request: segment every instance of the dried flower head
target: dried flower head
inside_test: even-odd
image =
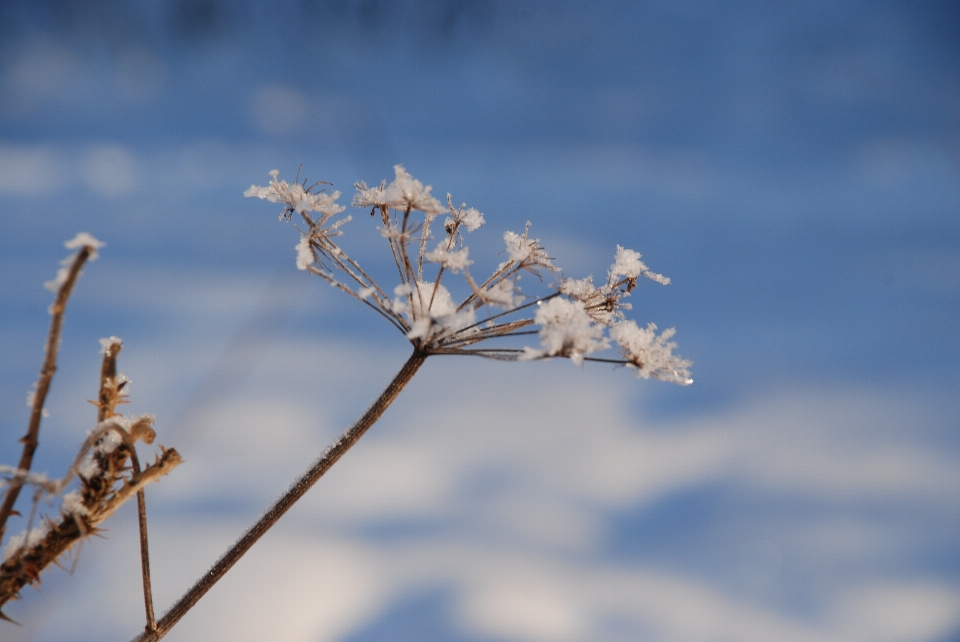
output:
[[[463,204],[456,209],[449,193],[445,210],[431,194],[432,189],[414,178],[400,164],[395,167],[395,180],[372,188],[359,181],[352,204],[380,214],[379,228],[395,264],[399,284],[384,288],[337,244],[348,217],[323,228],[329,218],[343,209],[335,203],[340,193],[314,194],[302,184],[281,182],[274,171],[269,187],[251,187],[245,194],[286,204],[285,215],[298,211],[308,225],[297,246],[297,268],[309,270],[378,312],[395,326],[422,354],[467,354],[499,359],[523,360],[565,357],[578,364],[588,360],[617,363],[630,367],[641,377],[653,377],[684,385],[689,383],[688,362],[673,355],[672,328],[656,336],[653,323],[644,331],[624,317],[631,304],[623,300],[635,289],[641,276],[666,285],[670,280],[649,270],[636,251],[618,246],[605,283],[597,287],[590,276],[582,279],[562,278],[538,296],[524,294],[517,285],[523,271],[541,278],[544,270],[555,276],[560,272],[539,240],[530,238],[530,222],[521,234],[509,231],[503,234],[506,258],[485,280],[477,282],[469,272],[473,263],[462,233],[476,231],[485,221],[483,214]],[[540,347],[488,346],[489,340],[538,334]],[[469,288],[469,294],[457,303],[443,279],[449,273],[460,274]],[[427,250],[433,219],[446,210],[442,236],[432,250]],[[608,349],[613,341],[620,347],[621,359],[591,356]],[[322,211],[319,219],[312,219],[309,211]]]

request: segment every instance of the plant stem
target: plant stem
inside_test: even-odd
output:
[[[156,630],[145,631],[130,642],[154,642],[164,637],[169,631],[291,507],[344,455],[380,417],[414,376],[429,355],[416,350],[381,394],[355,424],[345,431],[307,471],[293,483],[289,490],[270,507],[262,518],[253,525],[194,585],[156,624]]]
[[[89,258],[94,250],[91,246],[84,246],[76,254],[66,276],[57,293],[56,299],[50,309],[52,317],[45,350],[45,356],[35,390],[27,434],[19,440],[23,443],[23,450],[18,466],[20,473],[13,476],[0,510],[0,542],[2,542],[7,520],[11,514],[23,484],[24,477],[31,467],[33,456],[38,446],[38,435],[46,397],[56,370],[57,355],[60,343],[60,335],[64,311],[68,300],[83,265]]]
[[[149,551],[145,495],[144,490],[140,489],[137,493],[137,503],[141,558],[141,569],[146,622],[145,630],[150,632],[157,629],[154,611],[151,576],[149,561]],[[131,465],[135,475],[139,475],[141,471],[135,448],[132,444],[130,450]]]

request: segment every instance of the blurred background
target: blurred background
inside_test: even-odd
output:
[[[638,250],[672,285],[643,284],[632,294],[634,320],[676,328],[680,354],[693,360],[694,385],[681,388],[599,364],[505,363],[432,358],[383,419],[166,638],[334,642],[794,641],[943,642],[960,640],[960,5],[954,2],[573,2],[448,1],[5,0],[0,15],[0,462],[15,463],[47,331],[50,281],[74,234],[85,230],[108,244],[86,269],[67,311],[62,350],[33,469],[59,477],[94,422],[100,337],[122,337],[121,368],[132,381],[130,412],[157,414],[158,443],[179,449],[187,463],[147,492],[157,610],[162,613],[377,394],[406,359],[409,344],[380,317],[294,267],[297,233],[272,204],[241,197],[246,187],[268,183],[268,171],[332,182],[348,204],[354,182],[380,183],[401,162],[416,178],[484,213],[487,224],[469,238],[476,276],[498,264],[503,230],[521,231],[527,220],[567,276],[604,278],[617,244]],[[5,611],[23,626],[0,623],[3,640],[125,640],[143,628],[134,507],[128,506],[82,547],[73,575],[54,568]],[[389,259],[366,212],[355,211],[341,244],[392,287]]]

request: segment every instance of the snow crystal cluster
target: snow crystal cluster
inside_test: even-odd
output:
[[[306,226],[296,247],[296,267],[313,273],[380,313],[425,354],[468,354],[507,360],[527,360],[564,357],[579,365],[588,360],[623,364],[641,378],[655,378],[683,385],[690,384],[689,362],[674,354],[673,328],[657,333],[655,323],[642,328],[624,316],[631,306],[626,300],[642,277],[666,285],[669,279],[648,269],[637,251],[618,246],[605,282],[597,287],[591,277],[579,279],[564,278],[538,239],[531,239],[529,222],[523,233],[504,232],[504,259],[487,279],[476,281],[470,273],[471,259],[463,234],[477,231],[486,221],[475,208],[455,207],[448,193],[446,207],[422,183],[397,164],[394,181],[371,187],[358,182],[352,204],[379,216],[379,228],[396,265],[399,285],[385,289],[336,243],[349,216],[329,222],[345,209],[337,203],[340,192],[314,191],[319,184],[279,181],[279,170],[270,171],[271,183],[265,187],[252,186],[243,194],[281,204],[283,220],[299,214]],[[522,272],[551,274],[557,281],[547,293],[537,296],[522,292],[519,283]],[[540,347],[488,347],[487,341],[538,333]],[[461,275],[469,293],[458,303],[442,280],[449,273]],[[447,212],[439,238],[433,239],[434,219]],[[619,350],[619,359],[590,356],[615,347]]]
[[[95,260],[98,256],[98,250],[106,245],[88,233],[84,232],[80,232],[74,238],[67,241],[64,244],[67,249],[77,249],[85,247],[91,248],[88,260]],[[43,284],[45,288],[56,293],[67,280],[71,266],[77,254],[72,254],[62,260],[56,276],[53,280],[48,281]]]

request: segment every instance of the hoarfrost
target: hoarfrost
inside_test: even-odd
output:
[[[574,364],[580,365],[587,354],[606,349],[609,345],[604,335],[604,327],[594,322],[584,309],[584,304],[580,301],[572,301],[561,298],[554,298],[540,305],[535,316],[535,322],[541,326],[540,335],[542,350],[525,352],[526,358],[542,356],[568,356]]]
[[[4,550],[3,561],[6,562],[11,558],[18,554],[21,550],[32,548],[40,544],[49,532],[50,528],[48,522],[44,521],[38,527],[34,528],[28,532],[12,536]]]
[[[628,365],[638,377],[645,378],[652,377],[682,385],[693,383],[688,370],[693,363],[671,353],[677,344],[668,340],[675,335],[675,328],[664,330],[660,335],[656,334],[657,326],[652,322],[644,329],[639,328],[634,321],[630,320],[618,324],[611,329],[610,335],[618,344]]]
[[[304,234],[295,248],[297,251],[296,265],[299,270],[307,270],[314,259],[313,253],[309,237]]]
[[[101,348],[100,354],[107,354],[108,350],[114,345],[122,345],[122,339],[115,336],[112,336],[108,338],[101,338],[99,341]]]
[[[469,248],[464,247],[463,249],[447,251],[446,246],[446,241],[440,243],[434,251],[428,252],[424,255],[427,260],[433,262],[442,264],[446,268],[456,273],[465,269],[474,262],[468,258]]]
[[[72,492],[65,494],[62,501],[62,512],[67,516],[86,516],[89,512],[86,506],[83,504],[81,494],[77,491],[72,491]]]

